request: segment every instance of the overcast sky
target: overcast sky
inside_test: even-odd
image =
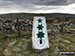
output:
[[[22,12],[33,13],[68,13],[75,14],[75,0],[0,0],[0,14],[11,13],[18,13]]]

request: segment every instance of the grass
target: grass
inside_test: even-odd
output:
[[[75,51],[75,49],[71,48],[74,47],[75,47],[75,34],[71,34],[67,33],[63,32],[65,33],[60,33],[58,34],[50,32],[52,33],[48,35],[50,36],[48,36],[49,38],[49,42],[53,45],[48,49],[42,50],[40,53],[45,51],[49,52],[49,55],[52,56],[61,56],[57,54],[57,55],[53,53],[56,46],[59,46],[57,47],[61,50],[59,51]],[[23,37],[19,37],[15,36],[17,35],[17,33],[13,34],[9,35],[11,34],[8,34],[9,37],[12,37],[10,40],[9,38],[6,40],[2,39],[2,35],[0,31],[0,43],[2,43],[0,46],[0,51],[1,53],[0,54],[3,55],[4,55],[3,52],[4,52],[4,48],[11,50],[12,52],[12,56],[16,55],[15,54],[15,52],[13,52],[12,49],[17,46],[19,42],[23,42],[22,38],[23,39],[24,37],[25,40],[24,41],[30,40],[28,42],[28,48],[25,50],[30,52],[31,53],[26,56],[28,56],[33,53],[39,53],[37,52],[32,48],[32,38],[31,40],[32,31],[30,30],[25,30],[27,31],[22,31],[23,35],[27,37],[25,37],[21,36]],[[17,41],[12,47],[8,47],[8,43],[12,42],[12,40],[13,40],[16,39]],[[18,47],[23,51],[19,52],[21,53],[26,51],[21,48],[23,47]],[[67,43],[63,41],[66,40],[70,41],[70,43]],[[58,39],[60,40],[58,42],[54,42]],[[67,55],[70,56],[74,56],[72,55]],[[48,33],[50,33],[49,31]],[[70,27],[70,29],[71,29],[71,28]],[[59,37],[59,35],[60,35],[60,36]],[[13,37],[14,36],[14,39]]]

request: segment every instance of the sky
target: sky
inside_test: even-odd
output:
[[[66,13],[75,14],[75,0],[0,0],[0,14],[13,13],[25,13],[23,12],[30,13]]]

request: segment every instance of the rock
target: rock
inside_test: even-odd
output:
[[[21,47],[23,43],[24,42],[18,42],[20,43],[16,46]]]
[[[73,50],[75,50],[75,47],[73,46],[69,47]]]
[[[26,39],[24,38],[22,38],[22,41],[26,41]]]
[[[58,26],[61,24],[55,24],[52,26],[58,28]]]
[[[58,33],[59,33],[59,30],[57,29],[53,29],[53,32]]]
[[[26,51],[22,54],[29,55],[30,53],[30,51]]]
[[[57,45],[54,50],[54,54],[58,55],[56,54],[58,54],[60,50],[59,49]]]
[[[49,54],[46,50],[45,52],[43,52],[42,51],[41,56],[49,56]]]
[[[13,49],[13,51],[18,52],[22,51],[21,50],[20,48],[16,47]]]
[[[55,43],[60,41],[58,40],[60,39],[58,39],[54,40]]]
[[[67,31],[65,32],[70,32],[70,30],[68,29],[64,29]]]
[[[26,56],[26,54],[22,54],[22,56]]]
[[[23,42],[31,42],[29,41],[31,40],[27,39]]]
[[[56,38],[56,42],[59,42],[61,40],[57,39]]]
[[[9,43],[8,46],[11,47],[17,42],[15,39],[14,41]]]
[[[53,43],[59,42],[59,39],[55,39],[57,40],[53,40]]]
[[[33,53],[29,56],[40,56],[42,55],[35,53]]]
[[[71,42],[67,40],[63,40],[64,42],[69,43]]]
[[[52,47],[52,43],[49,43],[49,46]]]
[[[61,43],[60,45],[62,46],[66,46],[65,45]]]
[[[22,56],[22,54],[18,53],[16,53],[16,56]]]
[[[35,50],[35,52],[40,53],[42,51],[40,50]]]
[[[4,50],[4,55],[6,56],[10,56],[11,55],[11,51],[7,49]]]
[[[23,45],[23,49],[26,50],[28,47],[28,43],[26,41]]]
[[[67,50],[69,50],[69,47],[66,47]]]

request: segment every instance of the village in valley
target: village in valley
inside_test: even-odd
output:
[[[46,56],[44,55],[49,56],[63,56],[59,53],[63,51],[66,52],[66,51],[70,52],[72,52],[70,51],[75,52],[75,17],[62,16],[58,17],[60,16],[55,17],[51,16],[53,17],[48,17],[49,15],[48,16],[46,15],[47,16],[43,15],[46,17],[47,30],[48,34],[49,45],[49,48],[42,50],[37,50],[32,48],[32,35],[33,21],[33,17],[36,16],[44,16],[42,15],[37,15],[31,14],[27,15],[29,14],[25,15],[25,13],[23,16],[23,14],[19,16],[18,14],[18,16],[14,15],[10,16],[10,14],[6,15],[0,15],[0,56]],[[74,56],[72,55],[67,55],[70,56]],[[65,56],[67,56],[66,54]]]

